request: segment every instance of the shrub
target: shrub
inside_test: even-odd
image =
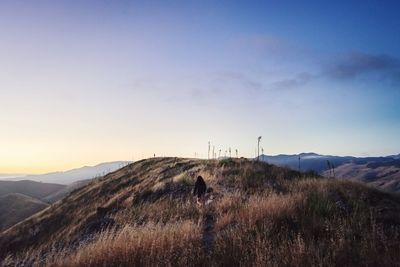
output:
[[[174,177],[173,177],[172,181],[176,183],[180,183],[184,184],[188,186],[190,186],[194,185],[194,181],[192,177],[191,177],[186,173],[182,173],[178,175]]]

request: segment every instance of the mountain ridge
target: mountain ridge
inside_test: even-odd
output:
[[[299,170],[306,172],[311,171],[327,177],[332,177],[340,179],[356,180],[381,189],[392,192],[400,192],[400,187],[396,185],[400,184],[400,167],[398,164],[399,156],[395,155],[372,157],[337,156],[327,155],[323,155],[312,152],[304,153],[288,155],[287,154],[273,155],[261,155],[260,159],[269,163],[287,167],[295,170]],[[377,177],[377,179],[383,178],[382,180],[371,183],[367,179],[372,176]],[[389,168],[392,172],[389,178],[386,174]],[[375,166],[379,166],[379,174]]]
[[[66,185],[77,181],[82,180],[93,178],[97,176],[101,176],[107,173],[115,170],[120,168],[124,165],[131,163],[130,161],[113,161],[111,162],[105,162],[92,166],[86,166],[75,168],[69,170],[63,171],[59,171],[42,174],[27,175],[14,178],[8,180],[18,181],[19,180],[30,180],[40,182],[57,183]]]
[[[5,229],[29,217],[37,212],[44,209],[50,205],[42,201],[23,194],[17,193],[10,193],[0,197],[0,232]]]
[[[261,266],[319,266],[348,264],[366,266],[390,266],[400,261],[400,242],[395,234],[400,228],[400,196],[383,192],[358,183],[323,178],[319,176],[311,177],[303,173],[257,161],[244,159],[207,160],[176,158],[152,158],[136,162],[92,181],[43,211],[0,233],[0,258],[4,256],[5,264],[13,265],[76,266],[153,266],[161,262],[166,265],[185,266],[240,266],[246,264]],[[210,189],[206,196],[207,204],[203,207],[196,205],[192,192],[197,175],[202,176]]]
[[[52,183],[43,183],[30,180],[7,181],[0,180],[0,196],[5,195],[11,193],[18,193],[34,198],[41,199],[65,187],[66,186],[58,184]]]

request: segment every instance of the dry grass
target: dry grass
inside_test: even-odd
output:
[[[145,161],[93,184],[72,195],[63,204],[52,206],[53,213],[47,212],[34,219],[39,228],[49,225],[55,229],[56,238],[51,244],[44,238],[46,246],[25,246],[28,250],[21,249],[3,261],[3,265],[49,266],[269,266],[397,266],[400,261],[400,197],[385,193],[353,183],[303,177],[298,173],[265,164],[242,160],[210,161],[195,161],[170,159]],[[77,243],[65,242],[82,233],[86,222],[94,216],[96,205],[84,203],[84,196],[97,197],[101,206],[111,210],[107,216],[115,220],[115,227],[89,236]],[[214,189],[214,201],[204,209],[198,207],[191,195],[191,178],[201,174]],[[58,228],[51,224],[69,208],[79,209],[80,205],[86,207],[78,213],[80,221],[71,219],[70,225]],[[12,231],[21,233],[30,224],[24,224]],[[59,238],[63,233],[66,240]],[[209,216],[214,218],[207,222]]]
[[[47,203],[41,201],[22,194],[16,193],[12,193],[4,196],[0,196],[0,231],[1,231],[17,223],[41,210],[42,210],[49,206]]]
[[[347,204],[352,211],[341,210],[340,204],[334,201],[345,201],[344,199],[336,200],[332,195],[356,185],[345,183],[339,185],[334,182],[313,180],[297,182],[291,186],[292,193],[284,194],[274,194],[264,197],[257,196],[249,198],[242,208],[233,212],[226,212],[219,219],[217,223],[218,230],[213,258],[216,266],[241,266],[245,265],[268,266],[398,266],[400,255],[396,252],[400,247],[399,233],[400,227],[398,215],[395,227],[392,221],[390,228],[386,220],[371,207],[364,206],[362,210],[352,204]],[[331,187],[339,187],[331,193]],[[356,202],[364,200],[356,198]],[[366,195],[367,198],[374,197]]]
[[[98,234],[95,239],[87,243],[83,243],[77,248],[71,249],[55,250],[48,252],[45,258],[40,256],[40,253],[30,253],[22,259],[14,260],[10,257],[2,264],[9,265],[52,266],[129,266],[188,266],[199,265],[204,259],[204,255],[201,242],[201,233],[198,227],[189,221],[185,221],[173,224],[154,224],[152,223],[140,226],[131,226],[127,225],[121,229],[109,229]]]
[[[84,267],[97,266],[187,266],[199,265],[204,257],[201,245],[201,233],[197,227],[192,222],[182,222],[177,224],[168,224],[164,225],[154,224],[148,224],[144,226],[126,226],[119,231],[111,230],[101,233],[95,241],[81,247],[74,253],[70,254],[66,251],[62,253],[67,256],[62,259],[58,253],[47,258],[46,266],[80,266]]]
[[[161,201],[157,201],[153,203],[140,204],[125,210],[115,215],[115,220],[121,225],[136,223],[146,223],[150,222],[157,223],[178,222],[184,220],[189,220],[198,221],[201,215],[196,203],[192,200],[170,199],[168,198]]]

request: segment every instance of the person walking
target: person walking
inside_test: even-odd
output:
[[[203,207],[205,204],[205,195],[207,188],[206,184],[202,176],[198,176],[196,182],[195,181],[195,186],[193,192],[194,195],[197,196],[197,203],[202,205]]]

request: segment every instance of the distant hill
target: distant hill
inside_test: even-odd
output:
[[[60,190],[65,187],[65,185],[37,182],[28,180],[14,181],[4,181],[0,180],[0,196],[3,196],[7,194],[13,193],[17,193],[21,194],[37,199],[41,199]]]
[[[400,159],[393,159],[395,160],[380,162],[371,162],[363,164],[348,163],[341,165],[335,169],[335,176],[341,179],[345,179],[360,182],[380,188],[387,191],[400,193]],[[327,176],[330,174],[327,172],[322,173]]]
[[[4,213],[0,220],[0,225],[4,225],[8,227],[47,207],[46,203],[50,204],[62,199],[71,192],[89,183],[95,177],[99,177],[122,167],[129,163],[119,161],[117,162],[112,162],[99,164],[91,167],[87,166],[63,172],[58,172],[40,175],[29,175],[21,177],[17,177],[12,180],[0,180],[0,196],[8,195],[3,201]],[[9,206],[10,210],[7,210],[7,203],[11,203]],[[1,177],[9,177],[14,175],[4,175]],[[23,208],[23,203],[26,203],[26,208]],[[15,204],[10,202],[16,200]]]
[[[26,180],[18,181],[0,181],[0,231],[5,229],[25,219],[48,206],[42,199],[59,191],[66,187],[65,185],[38,182]]]
[[[365,164],[371,162],[389,162],[399,156],[397,155],[393,156],[379,157],[364,157],[342,156],[322,155],[315,153],[303,153],[299,154],[287,155],[284,154],[272,156],[266,155],[261,155],[260,159],[274,165],[283,166],[296,170],[299,170],[299,158],[300,156],[300,171],[312,171],[316,172],[320,174],[324,173],[328,168],[328,160],[335,168],[346,163]]]
[[[66,171],[60,172],[54,172],[45,174],[37,175],[29,175],[21,177],[15,178],[12,180],[31,180],[40,182],[55,183],[67,185],[80,180],[90,179],[96,177],[102,176],[108,173],[116,170],[130,163],[131,162],[125,161],[117,161],[113,162],[102,163],[94,166],[86,166]]]
[[[1,231],[29,217],[39,211],[44,209],[44,208],[48,207],[48,204],[41,201],[25,195],[17,193],[12,193],[6,195],[0,196],[0,231]]]
[[[397,266],[400,261],[400,242],[398,236],[400,229],[400,197],[353,182],[322,178],[265,163],[244,159],[207,160],[175,158],[152,158],[136,162],[92,181],[88,184],[74,191],[62,200],[16,225],[0,233],[0,258],[5,266],[140,266],[373,266]],[[193,195],[193,188],[198,174],[203,177],[208,187],[213,187],[206,195],[207,203],[204,207],[198,205]]]
[[[44,198],[42,199],[46,202],[51,203],[57,202],[57,201],[62,199],[70,193],[75,190],[79,188],[84,186],[89,183],[93,179],[87,179],[85,180],[77,181],[70,184],[66,186],[60,190],[52,194],[47,196]]]
[[[0,180],[4,180],[13,179],[26,176],[28,174],[22,174],[6,173],[0,173]]]
[[[341,179],[347,179],[364,183],[392,192],[400,192],[400,178],[399,167],[400,157],[399,155],[395,155],[383,157],[363,157],[341,156],[322,155],[314,153],[300,153],[302,154],[269,156],[265,155],[260,156],[261,160],[280,166],[284,166],[295,170],[299,170],[299,157],[300,159],[300,170],[304,172],[312,171],[327,177],[333,177]],[[328,161],[330,166],[334,166],[334,171],[329,170]]]

